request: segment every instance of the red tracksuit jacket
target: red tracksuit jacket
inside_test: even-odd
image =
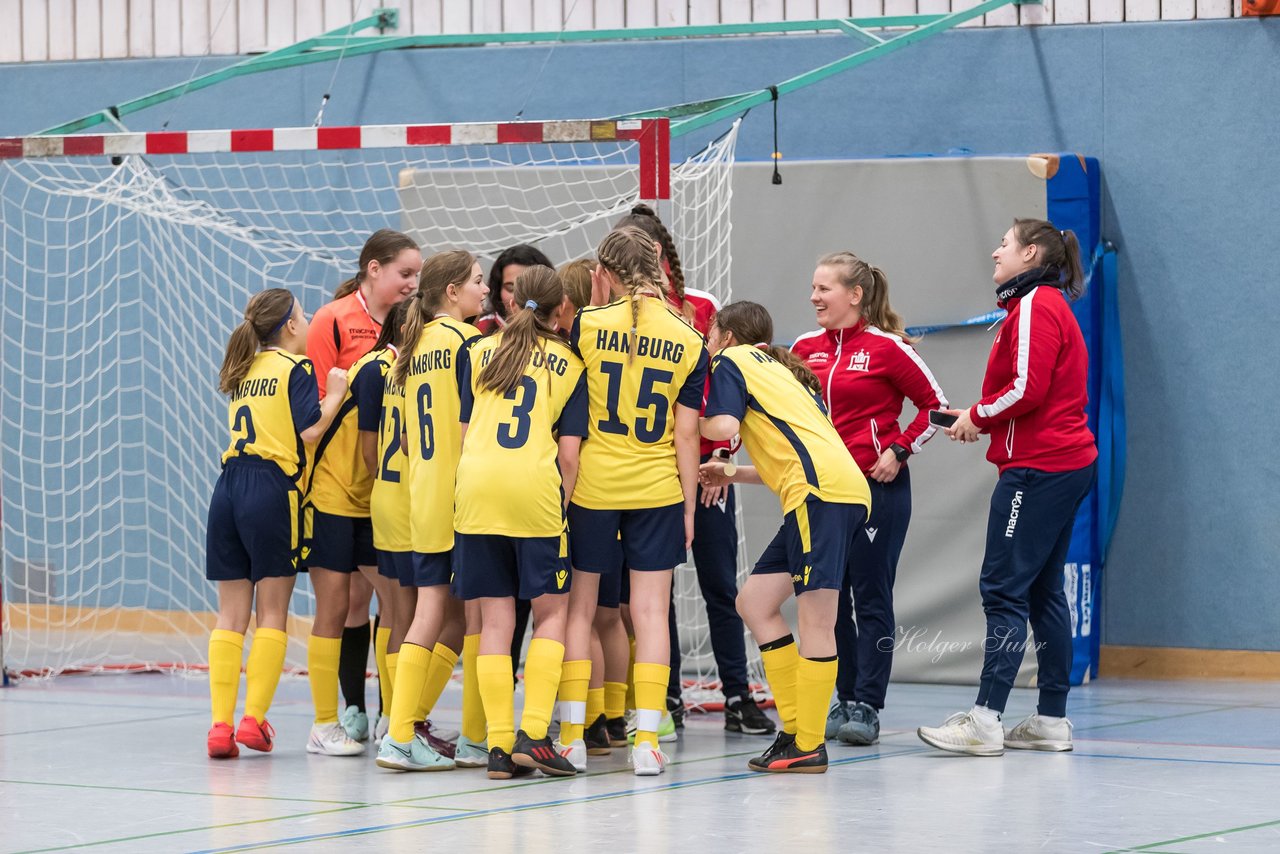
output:
[[[716,314],[721,307],[719,301],[710,293],[686,287],[684,301],[692,307],[694,316],[691,324],[705,339]],[[715,449],[721,447],[731,447],[731,442],[711,442],[703,437],[700,441],[700,454],[704,459]],[[680,299],[673,289],[667,291],[667,301],[683,319],[684,315]],[[703,402],[704,411],[710,382],[710,372],[708,372]]]
[[[833,423],[854,459],[864,473],[871,471],[880,455],[894,442],[916,454],[937,430],[928,423],[928,411],[947,407],[947,401],[932,373],[913,347],[900,338],[862,322],[852,328],[837,330],[819,330],[799,336],[791,349],[815,372],[822,386],[824,400]],[[919,412],[904,430],[898,425],[905,397],[910,399]]]
[[[970,417],[992,440],[986,457],[1003,472],[1010,468],[1030,468],[1050,472],[1074,471],[1090,464],[1098,455],[1086,417],[1088,356],[1083,336],[1066,298],[1057,287],[1046,285],[1035,288],[1022,297],[1009,300],[1005,307],[1009,312],[993,344],[983,382],[981,400],[970,409]]]

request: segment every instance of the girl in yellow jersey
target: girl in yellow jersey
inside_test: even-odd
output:
[[[537,769],[551,776],[573,776],[576,769],[552,747],[547,731],[561,675],[570,583],[564,495],[573,491],[582,437],[587,434],[587,401],[583,363],[555,333],[554,317],[564,294],[559,277],[547,266],[530,266],[516,278],[514,304],[503,331],[474,345],[462,394],[463,450],[458,468],[455,498],[454,590],[462,600],[479,602],[482,625],[477,670],[487,720],[488,774],[491,779],[506,779]],[[520,731],[515,731],[511,654],[517,597],[530,601],[535,627],[524,670],[525,701]]]
[[[668,612],[673,568],[684,560],[691,537],[698,475],[698,419],[706,376],[707,354],[701,335],[665,306],[657,251],[649,237],[635,227],[622,227],[608,234],[597,249],[596,286],[614,297],[609,304],[579,311],[569,341],[586,366],[589,400],[589,437],[582,450],[581,470],[568,511],[574,570],[571,610],[561,688],[562,713],[561,740],[563,753],[580,769],[587,765],[583,730],[590,673],[590,636],[602,575],[618,572],[622,557],[629,568],[631,613],[636,637],[635,683],[638,728],[631,759],[637,776],[661,774],[668,760],[658,747],[657,731],[664,711],[669,672]]]
[[[381,744],[376,764],[393,770],[444,770],[454,768],[456,762],[434,749],[413,730],[420,699],[433,674],[451,673],[456,660],[457,641],[449,636],[448,621],[460,626],[460,613],[448,590],[452,574],[454,480],[461,450],[460,387],[468,363],[470,347],[480,336],[476,328],[462,319],[478,315],[488,290],[479,264],[471,253],[455,249],[433,255],[423,266],[418,290],[406,308],[404,342],[391,373],[394,383],[403,389],[405,420],[402,438],[408,457],[413,584],[417,589],[415,611],[398,653],[389,729]],[[471,753],[480,753],[487,766],[487,751],[464,751],[459,743],[458,762],[472,762]],[[483,730],[471,725],[472,735],[483,741]],[[464,736],[467,732],[467,700],[464,695]],[[451,647],[437,642],[450,639]]]
[[[847,562],[870,509],[870,490],[822,405],[818,380],[800,360],[784,348],[771,346],[773,326],[767,310],[753,302],[736,302],[719,310],[707,339],[715,355],[702,435],[713,441],[728,440],[739,434],[755,467],[743,466],[727,477],[724,461],[711,460],[701,468],[704,485],[719,486],[732,482],[764,483],[779,496],[785,523],[765,551],[737,597],[738,610],[757,641],[784,728],[771,747],[748,763],[752,771],[822,773],[828,768],[824,737],[826,710],[835,684],[837,664],[834,628]],[[794,592],[798,601],[799,651],[781,612],[781,605]]]
[[[271,289],[253,296],[229,341],[220,373],[220,390],[230,396],[228,419],[231,442],[222,456],[223,468],[213,493],[208,516],[206,577],[218,583],[219,615],[208,645],[212,722],[207,741],[208,755],[218,759],[238,756],[237,742],[260,751],[272,750],[274,733],[266,718],[285,659],[287,611],[298,565],[300,511],[298,481],[306,466],[305,443],[317,441],[332,420],[346,386],[346,372],[334,369],[327,376],[328,399],[321,405],[311,363],[304,355],[309,324],[297,301],[287,289]],[[256,601],[257,624],[248,660],[246,709],[237,731],[231,729],[239,683],[244,637]]]

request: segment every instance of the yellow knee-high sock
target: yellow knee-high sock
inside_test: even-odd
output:
[[[379,679],[380,715],[389,715],[394,678],[391,672],[388,661],[388,646],[391,632],[389,628],[385,628],[380,625],[376,631],[374,643],[375,651],[375,661]]]
[[[330,638],[313,635],[309,636],[307,659],[310,686],[315,714],[315,724],[337,723],[338,719],[338,670],[340,657],[341,637]]]
[[[510,754],[515,741],[514,720],[514,684],[512,678],[512,659],[510,655],[476,655],[476,675],[487,725],[487,745],[490,749],[498,747]]]
[[[397,656],[396,673],[397,683],[393,690],[388,734],[395,742],[403,744],[408,743],[414,736],[415,714],[422,687],[426,681],[432,653],[424,647],[406,642],[402,644]]]
[[[461,734],[471,741],[480,744],[486,741],[486,720],[482,697],[479,688],[477,663],[479,644],[479,634],[464,636],[463,651],[463,686],[462,721]],[[508,667],[508,680],[511,672]]]
[[[209,680],[213,724],[222,723],[233,726],[239,685],[244,634],[227,630],[214,629],[211,634],[208,647]]]
[[[246,695],[245,714],[252,717],[260,724],[264,721],[274,697],[283,668],[287,645],[287,634],[281,629],[257,628],[250,648],[246,669]]]
[[[398,651],[394,653],[388,653],[386,657],[386,666],[388,686],[387,698],[383,706],[382,714],[389,719],[391,711],[391,706],[394,696],[394,688],[398,665],[399,653]]]
[[[836,658],[819,660],[800,658],[796,673],[797,720],[796,745],[802,751],[814,750],[823,743],[826,717],[829,703],[834,689],[838,666]]]
[[[604,700],[605,688],[602,686],[598,688],[589,688],[588,692],[586,710],[586,720],[589,725],[594,723],[596,719],[604,714]]]
[[[459,656],[457,652],[438,642],[433,649],[431,666],[420,698],[418,719],[425,719],[434,708],[453,674]]]
[[[562,676],[564,647],[560,642],[547,638],[534,637],[529,645],[524,672],[524,687],[525,697],[520,727],[534,740],[546,737],[554,704]]]
[[[628,636],[629,650],[629,662],[626,676],[627,692],[625,700],[625,708],[633,710],[637,708],[634,690],[634,671],[636,648],[636,641],[634,636]]]
[[[563,661],[559,688],[560,710],[560,744],[567,745],[582,738],[583,734],[591,669],[590,659]]]
[[[604,713],[609,720],[622,717],[625,713],[628,686],[622,683],[606,681],[604,685]]]
[[[637,726],[635,741],[637,747],[644,743],[648,743],[656,749],[658,745],[657,732],[666,704],[666,695],[670,671],[669,665],[644,662],[636,662],[635,667],[636,722]]]
[[[795,641],[788,636],[783,645],[761,650],[761,656],[766,675],[782,725],[783,731],[792,735],[796,735],[796,711],[797,707],[796,680],[796,673],[800,658]]]

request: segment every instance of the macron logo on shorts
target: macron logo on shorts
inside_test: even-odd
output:
[[[878,528],[865,527],[865,530],[867,535],[870,542],[874,542],[875,537],[878,533]]]
[[[1005,533],[1005,538],[1012,538],[1015,530],[1020,513],[1023,497],[1023,492],[1019,490],[1014,493],[1011,503],[1011,510]]]

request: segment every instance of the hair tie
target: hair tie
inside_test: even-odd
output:
[[[538,308],[538,304],[536,300],[531,299],[526,301],[525,306],[526,308],[535,310]]]
[[[288,310],[280,320],[263,339],[264,342],[269,341],[275,334],[281,330],[286,322],[291,318],[296,300],[296,298],[291,298],[291,302]]]

